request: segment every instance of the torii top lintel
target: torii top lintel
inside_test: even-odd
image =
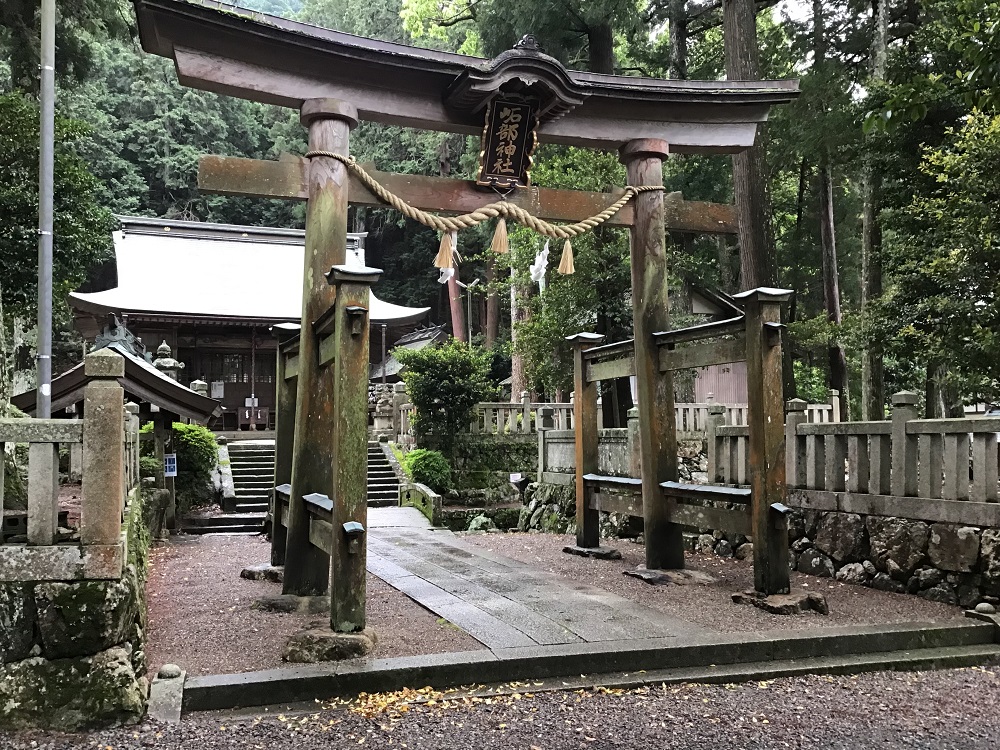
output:
[[[134,0],[143,49],[174,60],[181,84],[257,101],[298,109],[306,99],[329,97],[353,103],[361,119],[430,130],[480,134],[486,102],[498,91],[528,93],[539,99],[539,141],[613,150],[633,139],[650,138],[666,141],[676,153],[733,153],[753,145],[759,123],[766,121],[770,105],[786,103],[798,95],[798,81],[680,81],[597,74],[567,70],[558,61],[529,46],[513,49],[489,60],[368,39],[241,9],[213,0]]]

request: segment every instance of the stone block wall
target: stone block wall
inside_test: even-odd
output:
[[[148,539],[137,491],[125,517],[129,556],[121,579],[53,582],[0,582],[0,728],[43,727],[70,730],[137,722],[143,715],[148,694],[144,648],[146,623],[145,589]]]
[[[1000,530],[941,523],[931,523],[894,517],[867,516],[851,513],[798,510],[794,512],[789,534],[792,547],[792,562],[800,572],[833,577],[845,582],[858,583],[882,590],[913,594],[938,602],[969,607],[981,602],[1000,603]]]

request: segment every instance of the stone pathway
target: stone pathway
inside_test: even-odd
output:
[[[422,514],[414,508],[369,508],[368,570],[492,649],[576,643],[689,636],[701,631],[697,626],[589,585],[575,583],[467,543],[450,531],[433,529]]]

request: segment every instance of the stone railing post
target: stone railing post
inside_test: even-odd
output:
[[[627,452],[629,459],[629,476],[636,478],[641,478],[641,452],[639,440],[639,416],[637,407],[631,407],[627,413]]]
[[[532,432],[531,425],[530,393],[527,391],[522,391],[521,396],[521,424],[519,432],[526,434]]]
[[[717,483],[725,481],[723,477],[730,472],[723,473],[719,464],[719,440],[717,432],[719,427],[727,424],[727,408],[723,405],[709,402],[708,415],[706,422],[707,475],[710,483]]]
[[[917,438],[906,434],[906,423],[918,418],[917,406],[918,394],[909,391],[896,392],[892,397],[891,432],[891,477],[890,482],[891,494],[897,496],[917,496]]]
[[[787,401],[785,407],[786,412],[785,421],[786,473],[788,487],[806,487],[806,468],[804,440],[799,438],[797,432],[799,425],[804,424],[808,421],[807,412],[808,403],[802,399],[796,398]]]
[[[835,389],[831,389],[828,391],[829,401],[832,407],[831,422],[841,422],[841,399],[839,390]]]
[[[554,424],[553,416],[554,410],[551,406],[543,406],[538,409],[536,414],[538,441],[537,481],[540,482],[544,481],[544,475],[546,468],[546,433],[553,428]]]
[[[124,391],[116,379],[125,376],[124,358],[109,349],[102,349],[87,355],[84,366],[85,374],[90,380],[84,391],[83,465],[80,535],[82,543],[86,545],[112,545],[119,543],[124,502],[125,468],[125,453],[122,435],[124,420]]]

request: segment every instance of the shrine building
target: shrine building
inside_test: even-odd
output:
[[[304,231],[134,217],[120,217],[121,229],[113,234],[118,284],[102,291],[70,293],[69,300],[77,329],[91,344],[114,313],[152,352],[165,340],[176,359],[185,364],[179,378],[183,383],[201,379],[209,384],[209,395],[223,404],[223,412],[209,424],[216,430],[237,430],[247,419],[239,411],[256,398],[255,425],[259,430],[274,426],[276,341],[270,330],[273,325],[298,326],[301,317]],[[389,345],[414,329],[430,310],[387,303],[372,294],[370,322],[377,342],[385,324]],[[347,265],[365,266],[365,233],[350,233],[347,239]],[[378,360],[381,351],[373,345],[372,356]]]

